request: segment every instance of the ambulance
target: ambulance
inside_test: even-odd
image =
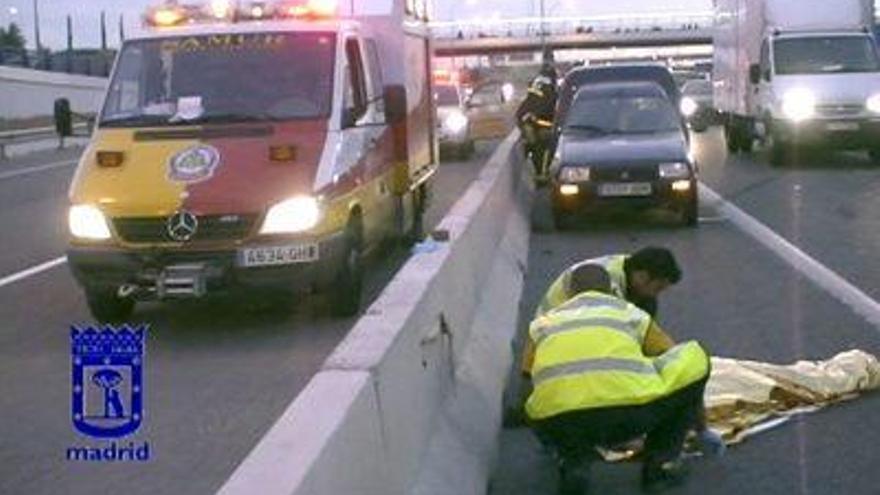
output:
[[[332,313],[347,317],[359,312],[364,257],[390,245],[387,240],[419,238],[437,160],[435,113],[431,83],[431,44],[427,27],[429,0],[293,0],[270,2],[212,0],[203,5],[172,1],[151,8],[145,16],[146,34],[126,41],[120,50],[93,137],[81,159],[70,187],[68,264],[85,293],[92,315],[99,321],[127,321],[139,301],[203,297],[212,293],[236,291],[267,298],[313,290],[326,292]]]

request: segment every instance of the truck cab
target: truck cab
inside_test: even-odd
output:
[[[420,235],[421,221],[437,161],[426,8],[416,9],[417,1],[376,0],[343,6],[324,0],[212,3],[204,6],[169,3],[152,8],[144,17],[150,29],[147,35],[126,41],[120,51],[91,142],[82,157],[70,187],[68,262],[98,321],[125,321],[138,301],[202,297],[215,292],[237,291],[258,296],[317,289],[327,293],[333,313],[349,317],[359,310],[363,258],[391,238],[414,238]]]
[[[822,142],[840,148],[868,149],[873,159],[880,160],[880,60],[873,37],[868,33],[811,32],[773,34],[762,42],[760,61],[750,68],[750,81],[754,89],[754,113],[758,118],[759,133],[770,145],[772,158],[779,162],[789,146],[800,143]]]

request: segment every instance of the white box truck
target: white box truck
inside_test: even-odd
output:
[[[837,148],[867,149],[874,160],[880,160],[880,61],[871,31],[874,23],[874,0],[715,0],[716,31],[714,41],[714,95],[716,104],[724,119],[729,151],[750,151],[756,137],[769,148],[771,161],[777,164],[786,162],[792,149],[801,144],[814,143]]]

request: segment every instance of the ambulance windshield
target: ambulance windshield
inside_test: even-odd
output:
[[[335,35],[331,33],[250,33],[246,34],[226,34],[129,41],[122,50],[101,117],[100,126],[123,127],[152,126],[323,118],[330,114],[334,67]]]

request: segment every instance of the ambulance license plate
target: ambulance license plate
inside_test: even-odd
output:
[[[275,266],[292,264],[313,262],[319,260],[319,247],[317,243],[311,244],[300,244],[284,246],[280,246],[249,248],[244,249],[239,252],[239,265],[245,267]]]
[[[627,197],[636,196],[647,196],[652,194],[652,185],[649,183],[608,183],[606,184],[601,184],[598,191],[600,196],[611,197],[619,197],[623,196]]]

